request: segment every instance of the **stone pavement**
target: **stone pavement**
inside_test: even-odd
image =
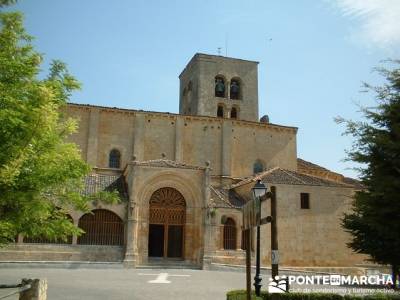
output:
[[[31,264],[13,264],[9,265],[3,264],[0,268],[0,284],[13,284],[21,282],[21,278],[35,278],[48,279],[48,299],[75,300],[81,299],[90,300],[111,300],[115,299],[122,300],[126,299],[143,300],[153,299],[174,300],[226,299],[226,291],[245,288],[245,276],[244,269],[233,268],[224,270],[212,271],[185,269],[147,268],[139,269],[123,269],[122,265],[74,266],[65,267],[52,265],[35,266]],[[353,293],[370,293],[367,287],[360,289],[354,286],[330,286],[314,284],[305,286],[291,284],[291,291],[312,291],[333,292],[342,294]],[[269,270],[263,270],[263,290],[266,290],[269,282]],[[298,271],[282,271],[281,274],[292,275],[301,275]],[[11,291],[7,290],[0,290],[0,298]],[[5,300],[18,299],[18,296],[4,298]],[[252,272],[252,279],[255,273]],[[306,275],[316,275],[308,273]],[[374,287],[372,292],[376,291]]]
[[[178,270],[170,269],[84,269],[28,268],[0,268],[0,283],[15,283],[20,282],[22,278],[48,278],[48,299],[73,300],[89,300],[116,299],[120,300],[127,299],[143,300],[153,299],[172,300],[189,299],[193,300],[202,299],[225,299],[226,292],[233,289],[244,288],[245,284],[245,275],[237,272],[190,270],[184,269]],[[5,294],[5,290],[0,290],[0,297]],[[18,299],[17,297],[9,297],[5,300]]]

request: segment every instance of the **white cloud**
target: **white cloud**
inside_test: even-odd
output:
[[[355,29],[352,33],[356,39],[358,39],[370,46],[376,46],[384,48],[390,48],[400,46],[400,0],[331,0],[339,9],[343,16],[359,22],[359,27]]]

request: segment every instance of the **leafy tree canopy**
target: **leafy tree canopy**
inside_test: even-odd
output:
[[[23,26],[23,17],[19,12],[0,12],[0,245],[13,241],[18,233],[31,237],[43,237],[66,240],[70,234],[78,234],[82,232],[70,222],[67,215],[68,209],[76,209],[86,211],[88,198],[80,194],[84,176],[90,171],[90,167],[81,159],[79,150],[75,144],[66,142],[67,137],[77,129],[77,121],[61,115],[72,92],[81,86],[74,77],[69,74],[65,64],[59,61],[52,62],[48,75],[45,79],[39,79],[38,75],[41,70],[42,55],[35,51],[32,45],[32,37],[27,34]],[[111,202],[117,201],[116,193],[103,194],[99,198]],[[0,8],[16,1],[0,0]]]

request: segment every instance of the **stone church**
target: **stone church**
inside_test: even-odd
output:
[[[244,263],[246,239],[251,238],[242,232],[242,207],[251,197],[251,189],[259,178],[269,187],[274,186],[277,192],[280,265],[290,267],[311,267],[344,268],[363,266],[364,257],[354,253],[345,246],[350,237],[340,226],[343,213],[349,210],[353,193],[360,188],[358,182],[299,158],[296,149],[296,127],[272,124],[266,115],[259,120],[258,101],[258,62],[205,54],[195,54],[180,75],[179,114],[77,104],[68,104],[66,114],[79,120],[79,131],[70,138],[80,146],[82,156],[94,169],[86,179],[84,193],[88,194],[103,190],[118,190],[122,202],[116,205],[105,205],[94,201],[92,214],[70,211],[72,221],[86,232],[83,236],[72,236],[68,242],[61,244],[43,239],[29,239],[19,236],[17,243],[0,251],[0,260],[85,261],[103,261],[122,262],[126,265],[134,267],[171,261],[200,268],[209,268],[216,264],[240,265]],[[262,265],[270,265],[270,228],[267,224],[261,229]],[[265,216],[269,214],[268,202],[262,209]]]

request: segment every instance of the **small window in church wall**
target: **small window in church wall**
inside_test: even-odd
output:
[[[264,171],[264,166],[262,162],[260,161],[256,161],[253,166],[253,173],[255,174],[260,173]]]
[[[232,107],[230,117],[233,119],[237,119],[238,115],[237,117],[238,113],[237,115],[237,109],[236,107]]]
[[[217,117],[222,118],[224,117],[224,109],[222,105],[219,105],[217,109]]]
[[[300,203],[301,201],[300,205],[301,209],[310,209],[310,194],[308,193],[301,193],[300,196]]]
[[[224,78],[220,76],[216,76],[215,79],[215,97],[220,97],[224,98],[225,96],[225,82]]]
[[[110,151],[109,158],[109,167],[112,168],[120,168],[120,163],[121,157],[120,152],[116,149],[114,149]]]
[[[240,81],[237,79],[232,79],[230,85],[230,99],[237,100],[241,98],[241,90]]]

